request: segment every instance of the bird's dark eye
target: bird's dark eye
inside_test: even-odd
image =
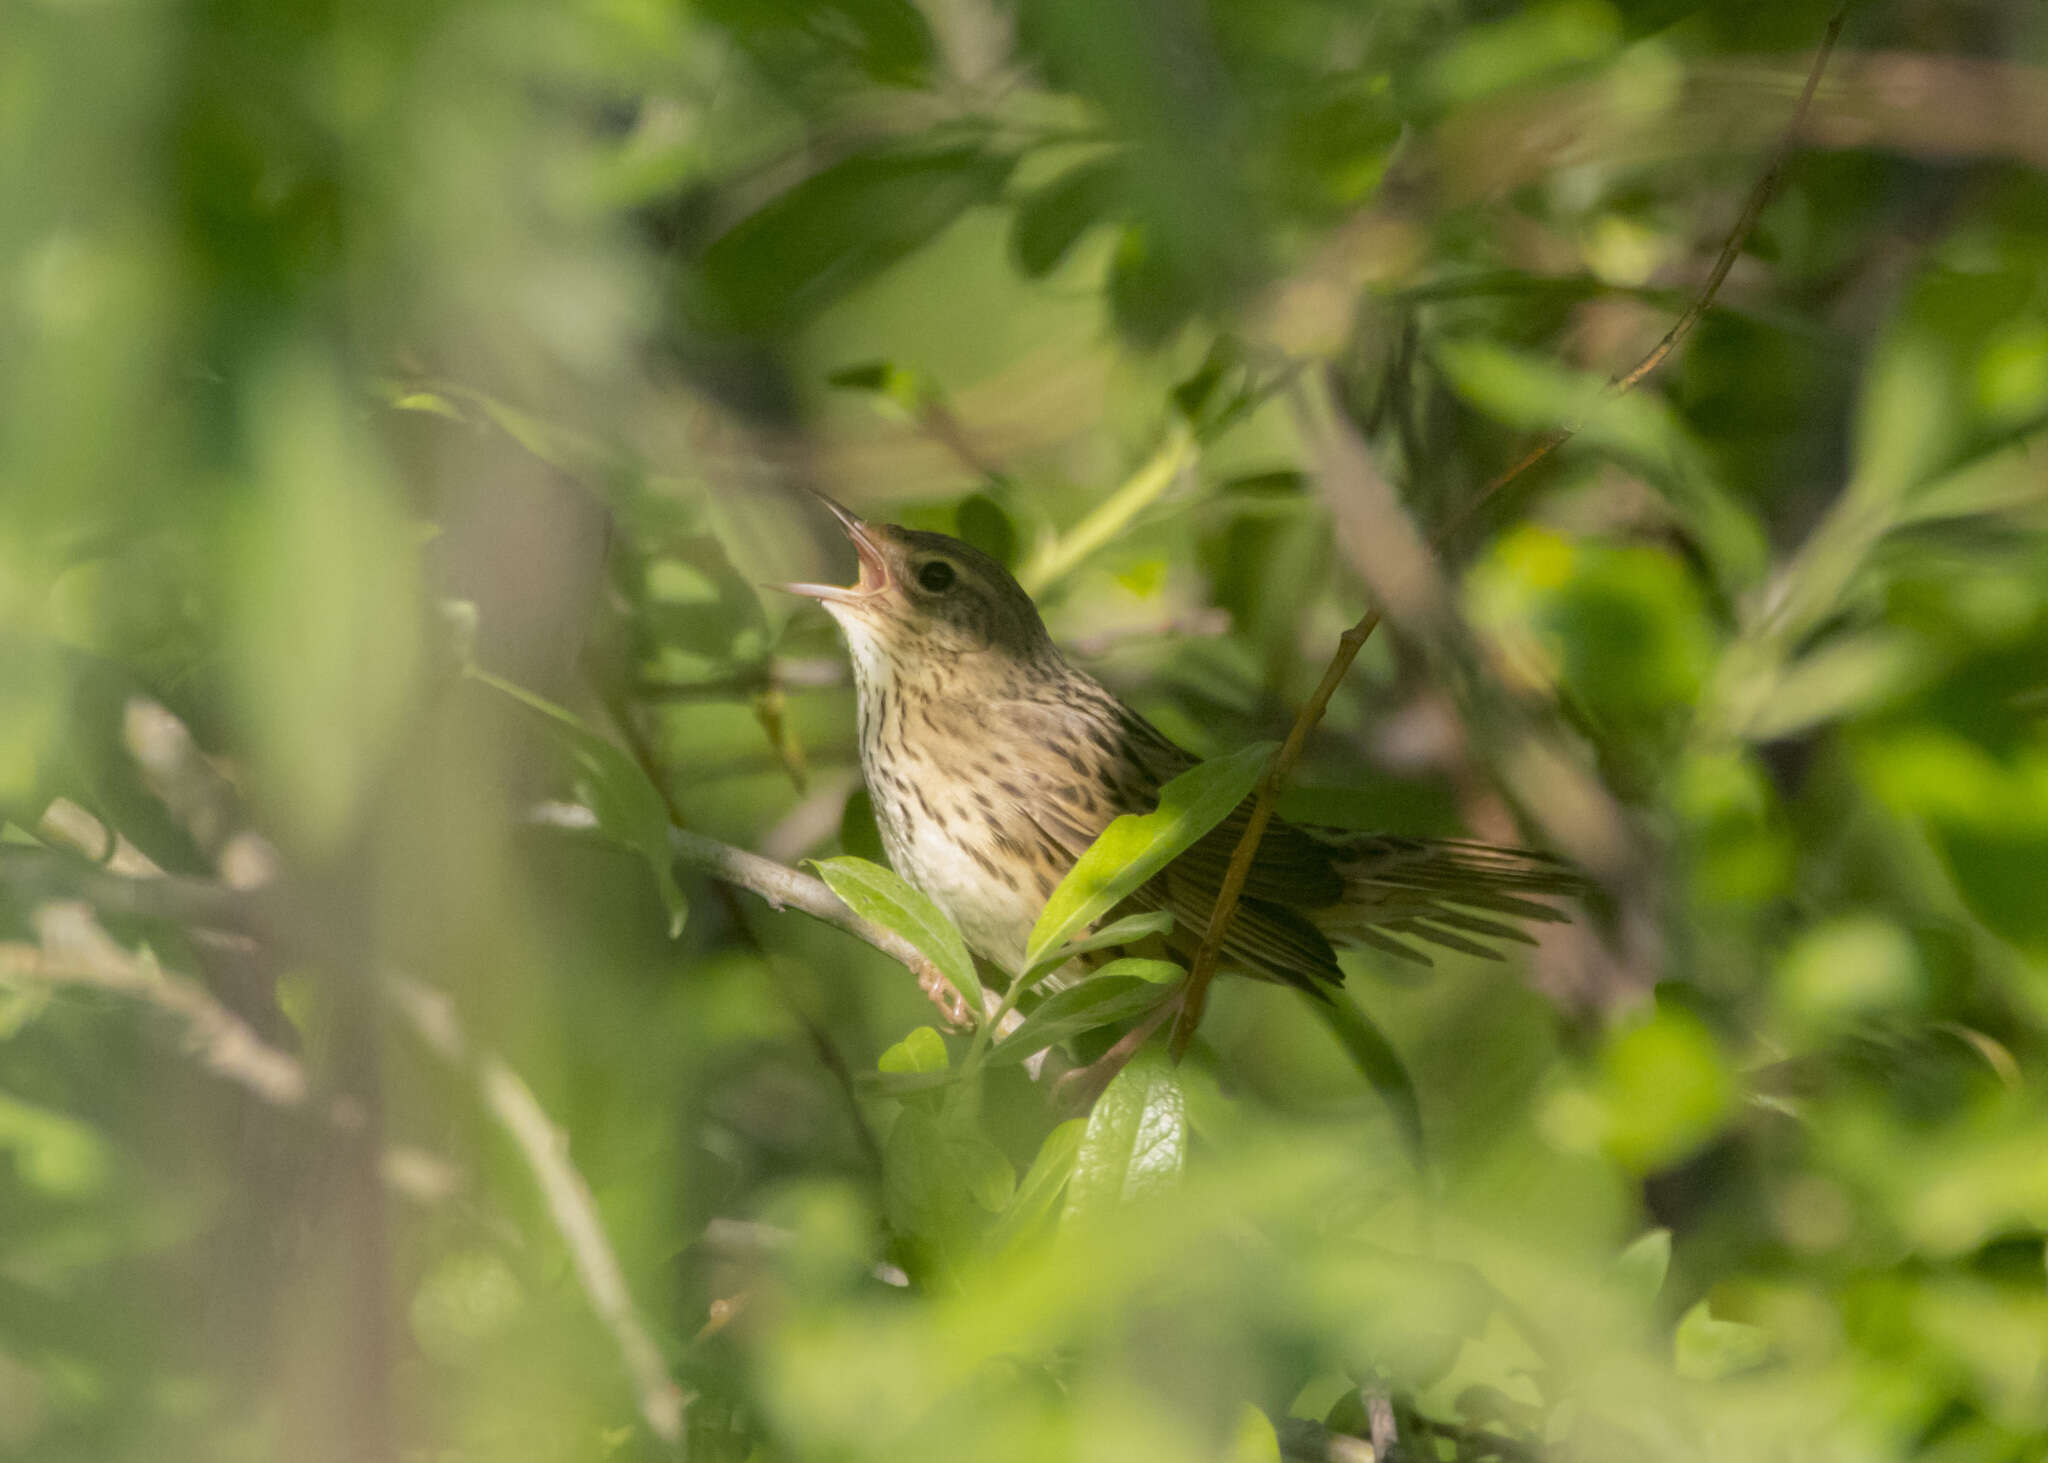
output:
[[[956,572],[952,565],[944,560],[937,559],[926,562],[917,572],[917,581],[925,591],[936,593],[942,592],[952,587],[956,581]]]

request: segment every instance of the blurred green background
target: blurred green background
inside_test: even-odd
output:
[[[1653,0],[441,0],[0,0],[0,1455],[37,1459],[1187,1459],[2040,1460],[2048,1418],[2048,10],[2032,0],[1875,0],[1852,9],[1777,189],[1709,316],[1642,390],[1601,397],[1693,300],[1789,119],[1831,7]],[[1350,954],[1350,991],[1408,1065],[1426,1140],[1418,1170],[1373,1086],[1291,993],[1225,980],[1187,1064],[1144,1059],[1079,1123],[1014,1064],[975,1070],[904,969],[841,932],[668,864],[667,820],[778,861],[874,852],[840,647],[824,618],[753,586],[851,567],[804,485],[882,518],[960,533],[1014,565],[1077,661],[1204,757],[1284,733],[1347,623],[1387,609],[1284,801],[1324,822],[1554,847],[1600,879],[1591,908],[1506,965],[1446,956],[1427,977]],[[1484,485],[1560,425],[1578,436],[1468,516]]]

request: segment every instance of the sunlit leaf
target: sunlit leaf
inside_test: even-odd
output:
[[[995,1065],[1020,1061],[1051,1045],[1153,1008],[1162,998],[1158,987],[1149,980],[1132,976],[1104,974],[1049,996],[1025,1022],[993,1046],[989,1059]]]
[[[982,989],[970,954],[956,927],[928,897],[887,868],[849,855],[813,862],[821,878],[853,911],[905,938],[930,960],[976,1013],[983,1010]]]
[[[949,1059],[943,1038],[932,1026],[920,1026],[884,1051],[878,1060],[878,1071],[889,1074],[905,1074],[943,1072],[948,1069]]]
[[[1672,1235],[1669,1229],[1659,1227],[1649,1230],[1627,1246],[1616,1259],[1615,1267],[1627,1289],[1646,1304],[1654,1300],[1663,1286],[1671,1255]]]
[[[1680,1376],[1690,1380],[1713,1381],[1756,1368],[1769,1359],[1772,1348],[1769,1334],[1753,1325],[1715,1318],[1708,1300],[1703,1299],[1690,1308],[1678,1324],[1674,1337],[1674,1366]]]
[[[1086,935],[1069,941],[1042,955],[1027,968],[1023,978],[1028,984],[1075,957],[1101,949],[1133,944],[1154,935],[1161,935],[1171,930],[1175,918],[1170,910],[1142,912],[1118,918]]]
[[[1031,965],[1061,940],[1106,913],[1219,823],[1254,789],[1270,758],[1274,744],[1262,742],[1199,765],[1164,785],[1157,807],[1148,814],[1126,814],[1112,821],[1055,889],[1032,932],[1025,954]]]
[[[233,672],[256,753],[257,771],[276,815],[291,837],[328,850],[347,834],[396,737],[420,667],[415,538],[373,439],[357,425],[350,391],[326,361],[307,352],[276,360],[254,374],[243,414],[250,425],[251,508],[240,526],[228,590],[235,600]]]
[[[1082,1119],[1071,1119],[1055,1126],[1043,1139],[1029,1169],[1016,1188],[1016,1192],[990,1232],[987,1241],[990,1250],[999,1252],[1039,1232],[1052,1220],[1073,1171],[1087,1123]]]
[[[1228,1463],[1282,1463],[1282,1455],[1278,1437],[1271,1419],[1256,1406],[1246,1403],[1239,1411],[1237,1424],[1227,1455]]]
[[[1069,1183],[1062,1219],[1063,1224],[1083,1222],[1131,1201],[1160,1191],[1178,1180],[1186,1160],[1188,1131],[1185,1102],[1178,1079],[1163,1052],[1150,1047],[1140,1051],[1110,1083],[1089,1115]]]

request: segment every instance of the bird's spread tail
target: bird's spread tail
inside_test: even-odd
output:
[[[1315,829],[1314,834],[1332,848],[1345,886],[1341,903],[1316,913],[1316,922],[1333,941],[1362,944],[1425,966],[1431,958],[1411,941],[1498,960],[1500,953],[1489,941],[1536,942],[1513,921],[1557,922],[1567,917],[1545,899],[1581,897],[1590,887],[1584,876],[1564,861],[1539,853],[1463,840],[1429,840]]]

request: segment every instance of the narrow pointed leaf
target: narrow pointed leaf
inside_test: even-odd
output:
[[[1401,1137],[1418,1169],[1424,1166],[1425,1154],[1419,1102],[1412,1079],[1394,1046],[1381,1030],[1351,1001],[1341,996],[1331,1000],[1307,998],[1309,1006],[1326,1022],[1358,1070],[1388,1106]]]
[[[1174,917],[1171,911],[1161,910],[1139,913],[1118,919],[1081,938],[1073,940],[1038,958],[1028,969],[1023,979],[1028,986],[1076,956],[1096,950],[1134,943],[1151,935],[1162,935],[1173,929]]]
[[[1076,863],[1051,896],[1034,929],[1027,948],[1027,964],[1035,964],[1044,953],[1112,909],[1223,820],[1255,788],[1275,748],[1273,743],[1259,743],[1201,764],[1164,785],[1156,810],[1143,815],[1127,814],[1113,821]]]
[[[888,868],[858,858],[844,856],[812,862],[820,877],[845,904],[863,917],[903,937],[930,959],[977,1015],[984,1010],[982,989],[971,957],[957,929],[935,903]]]
[[[1158,987],[1145,979],[1126,975],[1098,976],[1048,998],[1026,1021],[994,1047],[988,1058],[993,1065],[1019,1062],[1053,1044],[1150,1009],[1162,998]]]
[[[1027,1237],[1050,1220],[1072,1174],[1086,1126],[1084,1119],[1073,1119],[1059,1124],[1046,1136],[1007,1208],[999,1217],[988,1237],[988,1248],[996,1254]]]

